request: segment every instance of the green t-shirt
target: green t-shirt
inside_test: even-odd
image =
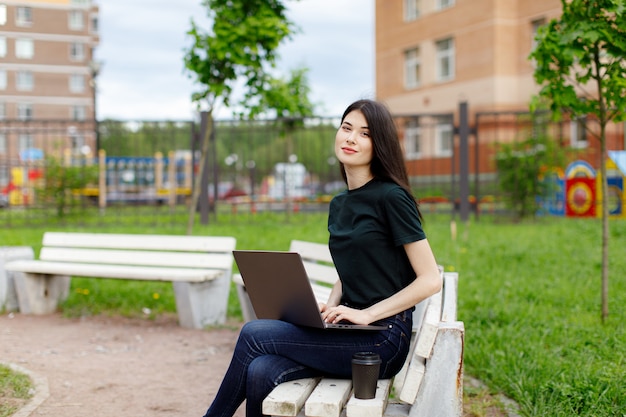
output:
[[[328,221],[329,239],[329,247],[342,284],[342,303],[357,308],[366,308],[394,294],[409,285],[416,277],[404,249],[404,244],[427,238],[420,223],[417,209],[413,199],[406,191],[395,183],[374,179],[358,189],[344,191],[334,197],[330,204]]]

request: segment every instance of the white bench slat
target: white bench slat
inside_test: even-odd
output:
[[[235,237],[221,236],[194,236],[160,235],[124,234],[104,233],[79,233],[45,232],[43,239],[43,246],[79,247],[90,248],[135,249],[181,251],[229,252],[235,249],[236,241]]]
[[[303,263],[308,276],[309,280],[324,282],[333,285],[339,278],[338,274],[334,266],[330,266],[313,262],[309,259],[303,259]]]
[[[424,376],[425,370],[426,359],[418,356],[412,358],[406,372],[404,382],[400,391],[399,398],[400,400],[410,404],[414,403],[416,397],[422,382]]]
[[[421,357],[428,358],[432,351],[437,332],[438,326],[441,316],[441,307],[442,293],[441,291],[429,297],[431,298],[429,305],[427,307],[424,319],[419,332],[415,349],[415,353]]]
[[[45,247],[41,249],[39,260],[50,261],[80,263],[134,265],[191,268],[219,268],[228,269],[232,264],[232,255],[228,253],[207,253],[173,252],[134,250],[90,249],[54,247]]]
[[[431,302],[429,297],[416,305],[413,315],[413,331],[412,333],[409,354],[400,372],[394,377],[393,388],[398,394],[402,391],[410,363],[417,341],[418,330],[423,322],[427,306]]]
[[[343,409],[350,396],[352,388],[352,380],[341,379],[323,378],[317,385],[309,397],[305,404],[305,415],[309,417],[340,417]]]
[[[163,281],[174,281],[201,282],[213,280],[225,272],[224,270],[216,269],[191,269],[122,265],[123,266],[113,265],[92,264],[31,260],[17,260],[12,262],[9,266],[12,271],[18,271],[28,273],[88,277],[110,278]]]
[[[446,322],[452,322],[457,321],[457,311],[458,289],[458,272],[448,272],[444,274],[444,283],[445,287],[442,310],[441,321]]]
[[[378,417],[382,416],[387,404],[392,380],[386,379],[384,380],[378,380],[376,394],[374,399],[366,400],[357,399],[352,395],[346,406],[346,413],[347,417]]]
[[[320,378],[304,378],[283,383],[277,386],[264,400],[262,406],[262,410],[263,414],[275,416],[288,416],[293,417],[297,416],[300,410],[303,406],[306,400],[312,392],[319,381]]]
[[[327,244],[323,244],[303,241],[299,240],[292,240],[290,244],[290,251],[295,252],[301,253],[305,259],[312,259],[320,261],[325,262],[330,265],[334,265],[334,263],[329,249]]]

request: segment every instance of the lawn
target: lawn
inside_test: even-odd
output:
[[[438,260],[447,270],[459,272],[459,318],[466,323],[465,371],[487,384],[493,392],[502,392],[518,402],[524,416],[626,416],[626,276],[626,220],[612,220],[610,246],[610,313],[607,322],[601,322],[600,300],[601,258],[601,221],[593,219],[540,218],[534,221],[513,224],[486,217],[457,226],[456,234],[451,233],[450,216],[427,215],[425,227]],[[170,284],[104,280],[73,279],[71,296],[62,307],[65,315],[116,314],[151,317],[176,309]],[[243,222],[234,217],[206,226],[195,226],[194,234],[227,235],[236,236],[239,249],[287,249],[292,238],[323,242],[327,240],[326,219],[324,214],[295,214],[289,217],[258,213],[252,222],[248,215]],[[29,245],[39,249],[44,228],[0,230],[1,245]],[[98,231],[144,233],[185,234],[185,223],[178,228],[119,225]],[[232,290],[229,315],[234,318],[241,317],[236,296]]]

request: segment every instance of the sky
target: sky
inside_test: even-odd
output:
[[[97,0],[100,8],[99,23],[100,42],[94,58],[102,64],[97,81],[97,116],[100,120],[108,118],[124,120],[190,120],[196,117],[195,105],[191,101],[191,94],[195,91],[193,82],[184,71],[183,52],[192,42],[187,35],[192,17],[201,27],[209,28],[206,8],[201,5],[201,0]],[[324,116],[340,116],[345,108],[357,98],[374,98],[374,0],[284,0],[288,10],[288,18],[301,29],[292,39],[283,43],[278,51],[280,57],[276,75],[288,76],[290,70],[307,66],[312,101],[316,104],[317,114]],[[232,111],[222,106],[215,111],[217,119],[231,118]]]

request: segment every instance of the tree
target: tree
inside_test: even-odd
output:
[[[281,42],[291,36],[295,26],[286,18],[284,4],[278,0],[204,0],[203,5],[207,7],[209,17],[212,21],[212,32],[206,32],[197,26],[192,19],[189,34],[193,39],[193,43],[186,52],[184,60],[187,71],[201,89],[193,94],[192,100],[207,111],[207,126],[203,140],[198,172],[202,173],[209,148],[211,134],[214,128],[213,113],[215,106],[221,103],[228,107],[230,103],[230,97],[237,81],[241,78],[245,78],[244,89],[246,98],[257,96],[267,87],[268,72],[274,66],[277,57],[276,51]],[[201,178],[199,174],[194,184],[189,214],[187,233],[191,234],[200,191]]]
[[[548,182],[543,180],[544,174],[557,167],[562,166],[565,159],[565,150],[556,141],[545,135],[531,135],[528,139],[508,144],[502,144],[496,156],[496,164],[498,171],[499,182],[502,189],[507,195],[507,201],[519,218],[523,218],[535,215],[539,207],[538,198],[544,198],[554,191],[550,187]]]
[[[535,80],[542,86],[538,97],[548,99],[553,114],[558,117],[563,113],[568,113],[573,117],[592,116],[597,122],[600,131],[590,129],[589,133],[599,139],[601,154],[602,197],[607,199],[608,191],[606,172],[607,147],[606,142],[606,125],[612,121],[617,122],[626,119],[626,20],[624,0],[562,0],[562,16],[552,20],[538,31],[536,49],[529,55],[536,61]],[[602,207],[602,320],[608,318],[608,248],[609,238],[608,205],[605,201]]]

